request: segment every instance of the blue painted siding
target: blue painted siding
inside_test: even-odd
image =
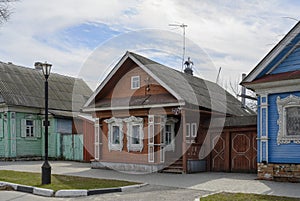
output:
[[[285,47],[278,55],[278,56],[274,58],[269,64],[256,78],[257,79],[263,76],[278,62],[284,57],[284,55],[288,53],[300,39],[300,34],[298,34],[290,43],[290,44]]]
[[[261,161],[260,154],[260,140],[259,140],[261,135],[260,126],[260,96],[258,96],[257,101],[257,139],[258,137],[257,144],[257,162],[260,162]]]
[[[276,74],[286,72],[298,70],[300,70],[300,47],[298,47],[280,64],[270,73],[272,74]]]
[[[267,150],[266,146],[266,142],[262,142],[262,161],[267,161],[266,152],[266,148]]]
[[[269,104],[269,131],[268,129],[270,141],[269,142],[269,162],[274,163],[300,163],[300,144],[296,144],[294,143],[277,145],[277,137],[279,126],[277,125],[277,121],[279,117],[279,114],[278,114],[276,101],[278,96],[280,96],[280,98],[284,98],[292,94],[300,97],[300,92],[294,92],[292,93],[272,94],[270,95],[268,100]]]
[[[262,120],[261,124],[262,122],[261,130],[262,128],[261,135],[262,136],[266,136],[266,132],[267,134],[266,129],[266,108],[263,108],[261,109],[262,115],[261,114]]]

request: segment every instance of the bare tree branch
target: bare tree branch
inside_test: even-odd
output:
[[[7,21],[12,13],[12,9],[10,5],[10,3],[18,1],[19,0],[0,0],[0,24],[1,24]]]

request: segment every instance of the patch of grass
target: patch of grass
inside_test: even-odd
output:
[[[0,181],[4,181],[14,183],[25,185],[33,186],[43,188],[51,189],[55,191],[65,189],[93,189],[106,188],[117,187],[133,185],[138,183],[117,180],[99,179],[80,177],[62,175],[58,175],[52,174],[51,177],[51,184],[45,185],[41,185],[41,173],[33,173],[23,172],[4,170],[0,170]]]
[[[224,193],[220,193],[208,196],[209,197],[204,197],[199,200],[204,201],[299,201],[299,198],[293,198],[276,196],[266,195],[249,194],[239,193],[228,193],[222,192]]]

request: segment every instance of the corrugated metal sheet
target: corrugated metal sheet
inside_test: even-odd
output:
[[[0,62],[0,102],[4,102],[8,105],[42,108],[44,107],[44,76],[40,70],[13,65]],[[73,110],[78,111],[83,105],[92,92],[85,82],[81,79],[60,75],[52,72],[49,78],[49,109],[70,111]]]
[[[243,109],[241,106],[241,102],[239,101],[229,93],[221,87],[215,83],[202,79],[198,77],[189,75],[163,65],[144,57],[131,52],[130,54],[134,56],[138,60],[161,80],[181,97],[189,104],[217,111],[225,111],[229,114],[240,116],[243,115],[256,114],[249,109]]]

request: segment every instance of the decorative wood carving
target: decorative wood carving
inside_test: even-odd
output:
[[[288,118],[293,118],[291,117],[296,115],[294,113],[292,116],[291,111],[292,113],[296,107],[297,112],[298,111],[300,110],[300,97],[292,95],[289,96],[288,97],[281,99],[278,95],[277,100],[277,106],[279,117],[277,121],[277,123],[279,127],[277,138],[277,143],[278,145],[283,144],[288,144],[292,142],[298,144],[300,144],[300,133],[299,129],[297,133],[292,132],[297,128],[295,127],[300,127],[300,122],[297,120],[300,119],[300,116],[298,116],[295,122],[288,122]]]

